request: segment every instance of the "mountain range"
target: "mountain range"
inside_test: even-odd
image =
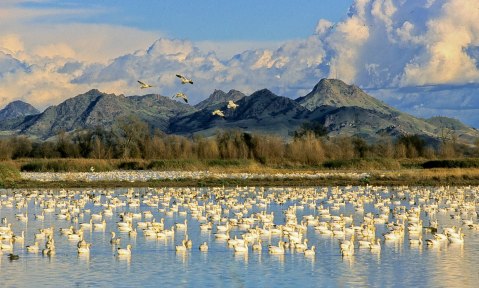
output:
[[[132,115],[148,123],[151,130],[157,129],[166,133],[190,136],[200,134],[206,136],[214,135],[218,130],[231,129],[239,129],[247,132],[275,134],[284,138],[290,138],[303,124],[318,122],[324,126],[330,137],[343,136],[359,136],[371,142],[384,136],[419,135],[425,139],[438,141],[444,139],[445,135],[454,135],[457,140],[466,143],[471,143],[479,137],[479,131],[463,124],[457,120],[445,117],[434,117],[428,120],[417,118],[393,108],[367,94],[356,86],[347,84],[338,79],[322,79],[306,96],[295,99],[276,95],[267,89],[259,90],[248,96],[234,89],[226,93],[216,89],[207,99],[193,106],[156,94],[149,94],[141,96],[129,96],[109,94],[94,89],[69,99],[56,106],[51,106],[41,113],[29,104],[19,101],[12,102],[0,111],[0,129],[9,134],[21,134],[40,139],[47,139],[54,136],[61,131],[72,132],[85,129],[93,129],[99,126],[107,129],[113,126],[118,119]],[[230,99],[239,106],[235,109],[229,109],[225,106]],[[212,115],[212,111],[219,109],[224,112],[225,118]]]

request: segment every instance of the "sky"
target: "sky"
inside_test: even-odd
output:
[[[207,98],[215,89],[235,89],[247,94],[266,87],[278,95],[294,98],[306,95],[321,78],[337,78],[360,87],[372,95],[402,110],[421,117],[451,116],[479,128],[479,0],[296,0],[230,1],[196,0],[170,1],[136,0],[0,0],[0,108],[17,99],[30,103],[41,110],[94,88],[109,93],[132,95],[155,93],[168,96],[180,91],[188,95],[192,104]],[[176,77],[177,72],[193,78],[195,85],[181,85]],[[156,86],[147,91],[139,89],[137,79]]]

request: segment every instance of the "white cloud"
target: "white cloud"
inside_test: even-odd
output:
[[[479,15],[478,2],[475,0],[451,0],[444,3],[441,9],[441,14],[438,18],[432,19],[427,23],[427,30],[423,36],[425,44],[423,48],[423,53],[418,55],[411,62],[406,64],[401,84],[405,85],[426,84],[457,83],[467,83],[473,81],[479,81],[479,71],[476,65],[477,59],[472,59],[467,53],[466,48],[479,45]]]

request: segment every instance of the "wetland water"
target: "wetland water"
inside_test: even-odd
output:
[[[479,280],[479,247],[476,206],[479,187],[420,188],[406,187],[313,187],[307,188],[214,187],[210,188],[54,189],[0,190],[0,215],[3,221],[1,230],[3,253],[0,257],[1,287],[30,287],[34,286],[77,287],[93,286],[110,287],[289,287],[412,287],[475,287]],[[430,226],[429,221],[438,223],[438,234],[464,233],[464,244],[445,239],[430,247],[425,241],[435,237],[422,226]],[[316,246],[316,254],[308,257],[299,249],[288,246],[281,255],[268,253],[268,245],[278,246],[279,241],[304,243],[304,238],[308,247]],[[224,239],[218,239],[221,228],[228,229],[230,239],[249,239],[248,252],[237,253]],[[78,239],[70,240],[68,234],[80,234],[83,229],[83,239],[91,245],[89,254],[77,254]],[[48,238],[48,229],[52,226],[56,254],[49,256],[42,253]],[[339,242],[350,239],[354,233],[353,255],[342,256]],[[186,237],[193,242],[192,248],[182,252],[175,249]],[[377,251],[364,246],[364,241],[374,242],[373,238],[380,239],[381,248]],[[118,256],[117,247],[124,248],[131,244],[131,256]],[[11,251],[9,247],[11,235],[20,235],[24,230],[24,240],[15,241]],[[28,252],[26,246],[35,242],[39,243],[39,253]],[[121,240],[119,245],[112,245],[110,241],[112,230]],[[384,234],[397,231],[397,240],[385,240]],[[252,244],[258,244],[258,239],[262,239],[261,253],[252,249]],[[209,247],[208,252],[201,252],[198,248],[205,241]],[[411,244],[408,239],[422,239],[422,244]],[[9,260],[9,253],[19,255],[19,260]],[[121,230],[137,229],[137,236]],[[211,230],[205,228],[201,223],[212,223]],[[186,221],[187,228],[176,225]],[[463,223],[472,220],[471,228]],[[165,231],[174,231],[173,235],[165,235]],[[37,219],[36,215],[43,215],[44,219]],[[90,219],[95,227],[89,228]],[[46,234],[40,231],[47,228]]]

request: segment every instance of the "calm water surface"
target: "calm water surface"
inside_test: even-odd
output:
[[[421,212],[425,227],[430,218],[438,219],[439,227],[463,227],[465,238],[464,245],[444,243],[436,248],[430,248],[424,243],[418,247],[410,247],[407,231],[403,241],[388,243],[381,234],[387,231],[386,224],[376,224],[376,235],[381,241],[381,252],[373,252],[368,249],[359,249],[356,243],[354,256],[341,257],[339,245],[340,238],[320,234],[310,225],[303,236],[309,240],[308,245],[316,245],[316,254],[313,258],[286,248],[285,256],[268,254],[267,244],[277,245],[282,236],[263,236],[263,252],[259,253],[251,250],[246,254],[238,254],[223,240],[215,239],[216,228],[206,231],[200,230],[199,221],[193,217],[185,202],[217,203],[210,188],[185,189],[179,188],[159,189],[137,188],[130,189],[88,190],[34,190],[0,191],[0,216],[12,225],[13,232],[18,235],[25,231],[24,243],[14,243],[13,253],[20,256],[19,260],[10,261],[7,255],[12,252],[4,251],[0,258],[0,269],[1,287],[39,287],[43,286],[68,287],[293,287],[476,287],[479,282],[479,232],[462,225],[461,219],[452,219],[451,214],[461,214],[452,209],[432,215]],[[372,191],[362,187],[343,187],[341,192],[337,193],[326,187],[307,188],[311,198],[302,197],[301,189],[279,188],[231,188],[226,194],[234,190],[241,192],[233,198],[239,203],[251,201],[247,209],[231,209],[222,215],[231,218],[238,218],[238,212],[242,211],[245,218],[263,211],[274,214],[274,224],[285,224],[284,210],[295,208],[298,224],[305,215],[319,216],[317,207],[327,208],[335,206],[334,202],[346,204],[330,211],[331,215],[353,215],[354,225],[359,225],[368,211],[377,214],[381,212],[373,203],[379,199],[394,198],[399,188],[382,188]],[[63,203],[72,203],[88,194],[98,196],[96,205],[93,197],[89,198],[82,209],[91,209],[90,213],[77,214],[78,223],[89,222],[91,214],[103,212],[106,204],[116,198],[125,202],[135,198],[143,200],[158,197],[158,205],[151,207],[142,202],[139,207],[124,206],[113,208],[113,216],[102,216],[107,221],[105,230],[84,229],[84,239],[92,245],[89,255],[78,255],[77,250],[77,241],[69,241],[58,229],[72,226],[77,227],[74,211],[70,220],[56,219]],[[133,219],[133,227],[139,221],[163,220],[167,229],[188,219],[188,230],[176,229],[174,237],[163,239],[145,237],[140,228],[136,237],[118,231],[119,214],[123,212],[143,212],[148,210],[152,212],[153,218]],[[27,252],[25,246],[35,243],[34,236],[40,229],[53,226],[57,254],[51,257]],[[377,200],[364,204],[364,212],[356,212],[353,205],[344,195],[359,190]],[[118,257],[116,251],[117,247],[110,244],[110,231],[115,231],[121,240],[120,248],[132,244],[132,257]],[[423,207],[431,201],[410,204],[409,200],[418,201],[422,191],[410,195],[406,190],[406,197],[395,199],[402,203],[390,204],[390,209],[402,205],[408,208],[412,206]],[[44,214],[45,220],[36,220],[34,215],[43,213],[42,201],[56,199],[57,206],[54,212]],[[194,247],[186,252],[176,252],[175,248],[185,237],[186,232]],[[284,203],[270,202],[264,207],[260,205],[256,195],[273,200],[282,199]],[[469,194],[469,202],[474,201],[477,188],[466,188],[458,192]],[[233,226],[230,231],[230,237],[240,236],[246,231]],[[26,193],[33,193],[33,197],[27,198],[26,207],[16,207]],[[15,214],[28,212],[28,222],[16,220]],[[209,252],[200,252],[197,246],[206,241],[209,246]],[[45,247],[45,240],[39,240],[40,250]],[[192,193],[198,197],[188,199],[183,196]],[[433,237],[423,231],[423,240]],[[178,207],[178,211],[167,213],[173,207]],[[397,221],[390,214],[388,222]],[[475,224],[477,220],[475,213],[471,215]],[[449,188],[452,193],[458,193],[456,188]],[[444,200],[443,207],[452,206]],[[297,195],[287,199],[283,195]],[[222,207],[226,209],[227,203],[223,201]],[[34,195],[46,195],[42,199]]]

